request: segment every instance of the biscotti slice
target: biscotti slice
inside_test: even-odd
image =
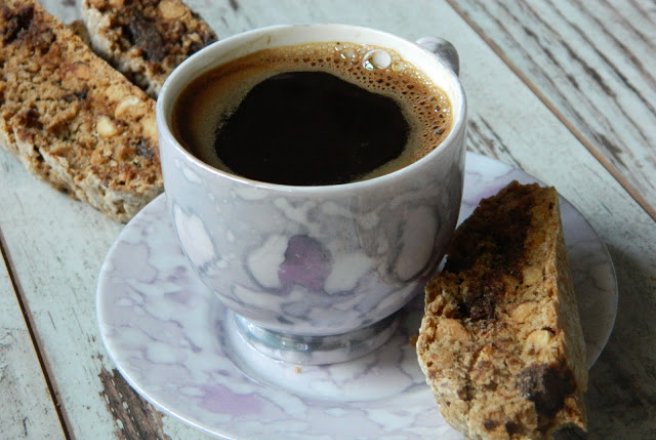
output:
[[[445,419],[471,439],[546,439],[559,428],[573,425],[585,430],[586,418],[584,395],[587,385],[585,346],[574,293],[570,277],[559,211],[558,197],[555,189],[513,182],[493,197],[483,200],[475,211],[457,230],[451,243],[443,272],[430,281],[426,288],[425,311],[417,344],[419,362]]]
[[[180,0],[80,0],[82,18],[89,32],[93,48],[131,80],[155,97],[169,74],[174,68],[192,54],[218,38],[205,21],[197,14],[192,11]]]
[[[28,169],[57,187],[86,202],[119,221],[126,221],[163,190],[157,145],[154,101],[91,51],[73,32],[32,0],[4,0],[0,7],[0,144],[18,157]]]

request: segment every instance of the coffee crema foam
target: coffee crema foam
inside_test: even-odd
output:
[[[410,128],[406,145],[401,155],[355,180],[362,180],[390,173],[413,163],[435,149],[449,133],[452,123],[451,106],[447,94],[394,51],[376,46],[337,42],[325,42],[265,49],[242,57],[215,68],[197,78],[183,91],[174,106],[173,129],[175,135],[188,150],[202,161],[214,167],[228,172],[232,172],[219,158],[214,148],[217,129],[238,107],[250,90],[266,79],[285,72],[311,71],[326,72],[371,92],[389,97],[397,102]]]

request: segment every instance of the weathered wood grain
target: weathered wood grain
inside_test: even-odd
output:
[[[623,182],[656,220],[656,9],[649,0],[625,0],[582,1],[539,0],[527,2],[516,2],[477,0],[450,0],[451,4],[520,75],[567,124],[578,137]]]
[[[210,22],[221,37],[262,25],[318,21],[351,23],[376,27],[413,39],[429,34],[449,38],[461,52],[462,78],[469,97],[471,121],[468,140],[469,147],[521,167],[542,180],[553,185],[581,211],[610,246],[620,282],[620,309],[616,330],[606,351],[593,370],[589,401],[591,412],[591,438],[653,438],[656,431],[656,377],[653,370],[656,363],[656,236],[656,224],[537,96],[533,93],[447,3],[430,0],[399,1],[301,0],[189,0]],[[95,288],[98,272],[106,253],[122,226],[105,218],[92,209],[52,190],[26,173],[16,160],[0,151],[0,224],[9,258],[49,368],[50,380],[70,432],[74,438],[131,439],[153,438],[198,439],[207,437],[170,417],[158,413],[134,394],[116,373],[99,339],[95,315]],[[76,16],[70,0],[46,0],[46,7],[69,19]],[[628,170],[637,165],[626,160]]]
[[[56,408],[51,396],[28,329],[2,256],[2,238],[0,233],[0,397],[0,439],[61,439],[65,436],[57,414]]]
[[[170,440],[169,436],[165,434],[162,421],[163,415],[142,399],[132,390],[116,369],[109,371],[103,368],[99,375],[103,388],[102,395],[106,401],[108,409],[116,421],[121,422],[121,431],[114,431],[119,439],[155,439]]]

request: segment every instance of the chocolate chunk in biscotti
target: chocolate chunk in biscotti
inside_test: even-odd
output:
[[[157,95],[166,78],[172,70],[189,56],[218,38],[207,23],[180,0],[81,0],[82,19],[87,27],[94,49],[131,80],[153,97]]]

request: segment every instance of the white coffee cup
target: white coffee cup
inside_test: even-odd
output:
[[[395,330],[397,313],[420,291],[440,260],[457,221],[463,184],[466,102],[454,60],[458,57],[437,39],[424,40],[424,47],[388,33],[356,26],[319,24],[315,25],[266,27],[237,35],[208,46],[175,69],[161,90],[156,108],[161,158],[168,207],[183,250],[201,280],[231,310],[246,341],[272,357],[296,363],[320,364],[344,361],[371,351],[385,342]],[[192,81],[215,67],[264,48],[336,41],[393,49],[446,93],[451,103],[452,129],[440,145],[417,161],[397,171],[374,178],[344,184],[320,186],[291,186],[255,181],[211,167],[191,154],[172,133],[175,101]]]

